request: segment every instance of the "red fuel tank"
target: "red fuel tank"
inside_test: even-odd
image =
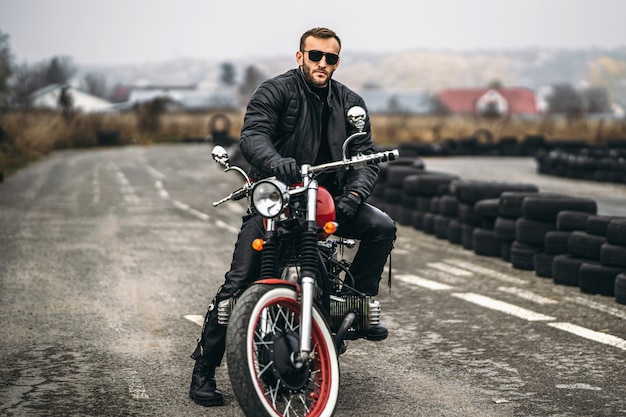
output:
[[[322,227],[328,222],[334,222],[336,219],[336,214],[334,201],[332,196],[328,190],[321,186],[320,185],[318,189],[317,200],[317,208],[316,223],[318,227]]]

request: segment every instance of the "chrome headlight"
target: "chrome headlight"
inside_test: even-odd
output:
[[[252,204],[255,210],[262,216],[268,218],[273,218],[279,215],[287,205],[289,201],[288,189],[286,185],[278,180],[269,179],[267,180],[262,180],[256,183],[252,191]]]

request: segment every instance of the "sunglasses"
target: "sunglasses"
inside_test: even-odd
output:
[[[327,53],[317,50],[311,50],[309,51],[301,51],[304,52],[308,52],[309,59],[314,62],[318,62],[321,61],[322,57],[326,56],[326,61],[328,65],[336,65],[339,60],[339,55],[331,53]]]

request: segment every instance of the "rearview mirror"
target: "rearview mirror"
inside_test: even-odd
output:
[[[227,153],[226,149],[221,146],[218,145],[213,148],[212,153],[212,157],[217,163],[226,168],[229,168],[230,166],[228,153]]]
[[[347,117],[348,121],[360,131],[364,130],[366,118],[366,111],[362,107],[358,106],[354,106],[349,109],[347,113]]]

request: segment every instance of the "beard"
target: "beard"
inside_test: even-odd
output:
[[[318,87],[325,87],[328,83],[332,76],[334,71],[330,71],[327,69],[322,69],[312,68],[305,63],[301,67],[304,78],[307,82],[312,85]],[[326,76],[320,76],[322,71]]]

